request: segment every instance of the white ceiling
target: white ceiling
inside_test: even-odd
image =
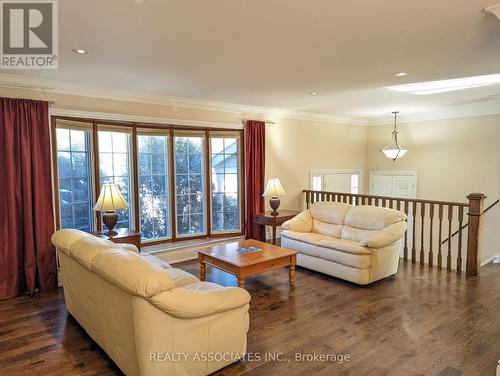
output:
[[[84,85],[95,89],[142,93],[154,97],[171,96],[263,107],[293,112],[308,113],[321,117],[364,123],[391,122],[393,109],[401,111],[403,120],[410,119],[468,115],[500,112],[500,85],[423,96],[389,91],[385,86],[500,73],[500,22],[493,15],[482,12],[483,8],[500,0],[387,0],[379,1],[357,0],[216,0],[147,0],[143,2],[132,0],[59,0],[59,70],[1,71],[5,73],[55,80],[51,85]],[[88,52],[85,56],[72,53],[72,48],[85,48]],[[393,75],[401,71],[409,72],[409,76],[398,78]],[[316,96],[309,95],[313,91],[319,92]]]

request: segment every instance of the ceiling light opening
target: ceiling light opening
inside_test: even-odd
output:
[[[396,73],[395,76],[399,77],[403,77],[408,75],[408,73],[406,72],[398,72],[400,73]]]
[[[78,54],[82,55],[87,53],[87,51],[83,49],[73,49],[72,51],[77,54]]]

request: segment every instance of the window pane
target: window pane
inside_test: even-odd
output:
[[[126,209],[118,211],[119,219],[116,228],[130,228],[132,224],[132,211],[131,176],[130,151],[130,135],[126,133],[109,131],[98,131],[99,147],[99,158],[100,180],[101,185],[105,183],[116,183],[118,186],[122,195],[130,206]]]
[[[321,175],[317,175],[312,177],[312,189],[317,191],[321,191],[323,183],[322,184],[323,178],[323,176]]]
[[[91,186],[92,182],[90,170],[91,138],[91,133],[83,130],[71,130],[60,128],[56,128],[56,140],[58,171],[60,215],[61,224],[61,228],[70,228],[79,229],[85,231],[91,231],[93,228],[92,190]]]
[[[177,226],[177,234],[181,236],[188,235],[197,235],[206,233],[205,224],[205,207],[204,166],[203,149],[204,137],[192,136],[187,137],[175,137],[175,168],[176,204]]]
[[[239,139],[235,138],[223,138],[211,137],[211,157],[212,209],[212,231],[217,232],[237,232],[241,230],[240,215],[240,193],[239,143]]]
[[[140,211],[140,221],[142,236],[143,239],[148,240],[166,238],[170,237],[169,201],[168,178],[168,155],[167,150],[168,140],[168,136],[160,136],[138,135],[138,155]]]

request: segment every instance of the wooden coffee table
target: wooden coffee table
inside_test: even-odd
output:
[[[290,285],[294,287],[295,279],[296,251],[291,250],[256,240],[251,239],[237,242],[214,246],[203,250],[198,250],[198,258],[200,266],[200,278],[203,282],[206,277],[206,266],[207,264],[232,274],[237,277],[239,287],[243,287],[245,277],[251,275],[282,267],[289,267],[289,277]],[[243,254],[238,251],[239,248],[246,247],[254,246],[261,249],[261,251]]]

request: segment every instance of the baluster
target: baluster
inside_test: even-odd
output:
[[[310,192],[308,191],[306,191],[306,209],[309,209],[310,203]]]
[[[396,209],[399,210],[401,210],[401,201],[399,200],[397,200],[397,205]]]
[[[382,205],[380,206],[385,207],[386,207],[386,198],[383,198],[382,201]]]
[[[442,267],[442,227],[443,209],[443,205],[439,203],[439,234],[438,239],[439,237],[438,250],[438,258],[437,262],[438,264],[438,268],[441,269]]]
[[[459,225],[458,244],[457,267],[457,272],[461,272],[462,268],[462,236],[463,230],[462,226],[463,220],[463,211],[464,213],[463,206],[462,206],[459,207],[458,218]]]
[[[430,222],[429,224],[430,228],[429,249],[428,262],[428,266],[431,267],[433,266],[433,228],[434,204],[430,202]]]
[[[412,263],[416,263],[416,249],[415,245],[416,225],[416,218],[417,202],[413,200],[412,211],[412,217],[413,221],[412,226],[412,248],[411,253],[412,251]]]
[[[408,259],[408,227],[404,235],[405,236],[404,243],[404,261],[407,261]],[[408,216],[408,201],[405,201],[404,204],[404,211],[407,216]]]
[[[425,260],[424,243],[424,239],[425,211],[425,206],[426,206],[424,202],[422,202],[421,205],[421,238],[420,249],[420,265],[424,265]]]
[[[448,244],[447,265],[447,271],[451,271],[451,251],[452,233],[452,229],[453,211],[453,207],[452,205],[448,205],[448,222],[449,220],[448,227]]]

